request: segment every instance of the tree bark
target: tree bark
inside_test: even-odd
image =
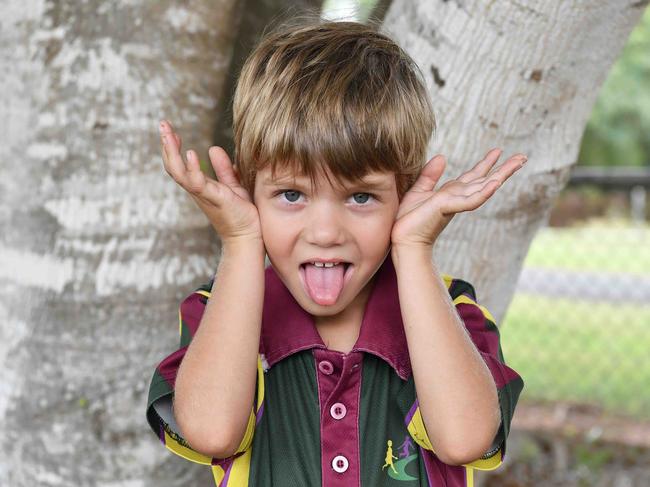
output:
[[[488,202],[474,211],[456,214],[434,247],[434,259],[444,272],[470,281],[476,288],[479,300],[500,322],[512,298],[527,250],[537,230],[546,223],[555,198],[567,182],[570,169],[577,159],[581,138],[600,88],[633,28],[639,20],[647,1],[601,2],[597,0],[550,2],[533,1],[394,0],[386,14],[383,27],[414,59],[423,71],[433,103],[438,128],[430,144],[430,158],[437,153],[446,155],[448,164],[438,186],[468,170],[492,148],[498,147],[504,150],[496,166],[518,151],[528,155],[528,163],[503,185]]]
[[[163,170],[157,127],[160,117],[169,118],[185,137],[183,145],[204,151],[212,144],[219,112],[223,110],[224,100],[220,98],[232,55],[241,5],[234,0],[179,2],[134,2],[9,0],[0,17],[0,102],[3,124],[0,134],[0,305],[5,324],[0,331],[0,421],[3,430],[0,465],[0,484],[9,486],[102,485],[209,485],[213,474],[166,451],[149,428],[144,417],[148,387],[155,365],[178,345],[178,304],[187,291],[212,275],[217,267],[218,239],[200,210]]]

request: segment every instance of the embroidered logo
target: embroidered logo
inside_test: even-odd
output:
[[[399,451],[399,457],[393,455],[392,440],[387,440],[387,449],[385,459],[385,463],[382,467],[382,471],[385,467],[389,467],[387,471],[388,475],[395,480],[406,481],[416,480],[419,478],[407,474],[405,470],[408,464],[418,456],[414,453],[411,453],[411,448],[415,449],[411,439],[410,435],[405,435],[403,443],[398,447]]]

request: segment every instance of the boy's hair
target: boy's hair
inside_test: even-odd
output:
[[[233,98],[234,160],[243,185],[253,197],[256,172],[271,164],[273,178],[279,165],[290,169],[293,175],[302,174],[309,176],[313,187],[317,175],[322,174],[331,183],[342,187],[343,181],[360,182],[370,171],[391,171],[395,173],[399,199],[415,181],[424,163],[428,143],[435,126],[435,119],[420,68],[390,37],[378,32],[378,25],[346,21],[325,21],[311,14],[285,21],[262,37],[242,67]],[[327,173],[328,169],[336,180],[332,182]]]

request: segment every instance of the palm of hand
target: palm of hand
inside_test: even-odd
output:
[[[501,155],[501,149],[493,149],[486,154],[485,158],[477,163],[474,167],[457,178],[446,182],[438,189],[434,189],[445,168],[446,164],[444,156],[439,154],[433,157],[423,168],[418,178],[412,187],[402,198],[391,233],[391,241],[393,245],[409,245],[432,246],[437,238],[448,224],[456,213],[476,209],[489,199],[503,182],[523,166],[527,159],[523,154],[516,154],[508,159],[491,173],[487,174]]]

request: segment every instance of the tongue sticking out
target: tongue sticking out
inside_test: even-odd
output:
[[[317,303],[321,305],[330,305],[335,303],[342,289],[343,285],[345,269],[345,265],[342,263],[331,267],[317,267],[312,264],[305,264],[304,268],[305,272],[305,281],[308,292],[311,298]]]

